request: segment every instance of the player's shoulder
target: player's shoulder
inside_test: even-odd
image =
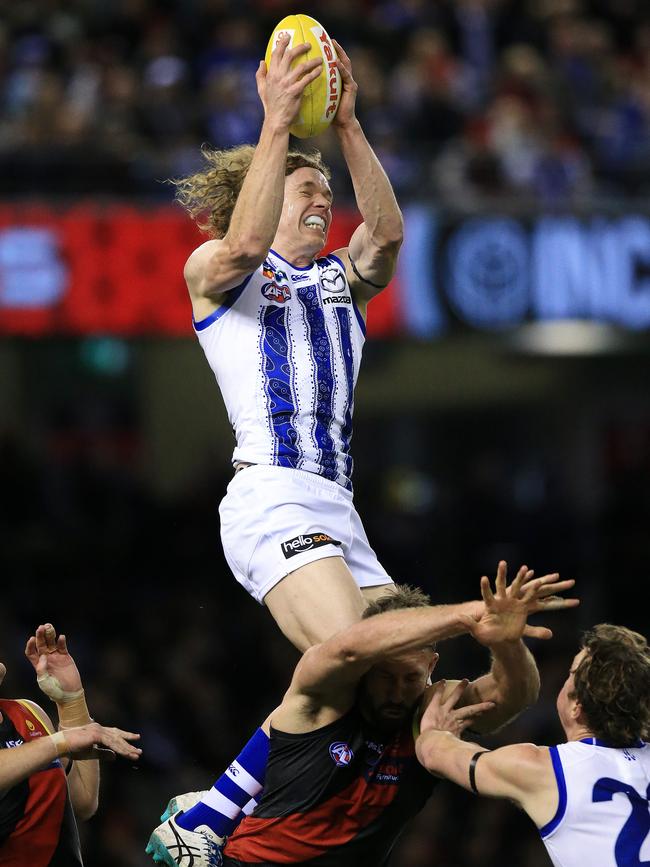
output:
[[[209,239],[193,250],[186,261],[184,271],[186,279],[196,276],[198,272],[207,262],[220,248],[224,243],[222,239]]]
[[[30,699],[16,699],[17,703],[25,710],[38,720],[37,721],[50,733],[53,733],[56,729],[55,725],[46,711],[38,704]]]

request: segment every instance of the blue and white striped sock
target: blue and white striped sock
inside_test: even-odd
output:
[[[258,729],[242,751],[199,803],[176,818],[177,824],[187,830],[192,830],[201,825],[208,825],[219,837],[226,837],[231,833],[245,815],[249,815],[256,805],[256,797],[262,790],[264,783],[269,750],[269,738],[262,729]]]

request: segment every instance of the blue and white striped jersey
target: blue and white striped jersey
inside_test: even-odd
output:
[[[238,286],[228,292],[224,304],[210,316],[194,324],[197,336],[219,385],[236,438],[233,460],[290,467],[316,473],[351,490],[352,463],[350,444],[352,433],[353,396],[365,338],[365,325],[351,295],[343,263],[333,254],[316,260],[306,268],[294,267],[271,249],[264,263]]]
[[[613,748],[594,738],[586,738],[581,741],[569,742],[550,748],[559,792],[559,804],[555,819],[539,830],[554,867],[639,867],[650,864],[650,746],[641,741],[637,745],[627,748]]]

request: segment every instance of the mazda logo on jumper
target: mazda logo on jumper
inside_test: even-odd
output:
[[[337,304],[341,303],[351,305],[351,298],[346,295],[339,295],[337,296],[328,296],[323,299],[323,305],[330,304]]]
[[[345,279],[343,274],[338,268],[330,267],[322,271],[320,277],[321,286],[326,292],[339,293],[345,291]]]
[[[309,534],[302,534],[287,541],[281,543],[282,550],[284,555],[287,559],[304,552],[329,544],[337,546],[341,546],[341,542],[332,538],[329,534],[320,531]]]

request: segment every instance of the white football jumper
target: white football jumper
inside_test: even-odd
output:
[[[555,818],[539,830],[554,867],[641,867],[650,863],[650,747],[642,741],[631,747],[614,748],[595,738],[586,738],[580,741],[564,743],[550,749],[559,792],[559,805]]]
[[[236,439],[232,460],[267,465],[282,466],[314,473],[351,490],[352,460],[350,453],[354,388],[357,380],[365,336],[365,323],[352,297],[342,261],[332,254],[318,259],[305,268],[294,267],[272,249],[263,264],[237,287],[226,292],[224,303],[211,315],[193,325],[219,386]]]

